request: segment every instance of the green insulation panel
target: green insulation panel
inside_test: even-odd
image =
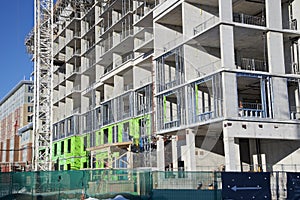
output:
[[[63,170],[76,170],[86,168],[88,161],[89,160],[87,151],[85,149],[85,142],[88,146],[89,144],[89,136],[85,135],[86,136],[72,136],[68,138],[66,138],[62,140],[53,142],[52,155],[52,162],[58,165],[58,169]]]
[[[140,133],[139,120],[144,119],[142,118],[146,119],[146,131],[145,135],[151,136],[151,119],[150,115],[146,115],[144,116],[124,121],[114,124],[106,126],[102,128],[98,131],[96,131],[96,145],[103,145],[104,143],[104,132],[106,131],[108,134],[108,139],[107,137],[108,143],[109,144],[111,144],[113,141],[113,129],[114,127],[117,128],[117,142],[123,142],[123,137],[122,139],[123,131],[123,127],[125,123],[129,123],[129,132],[128,134],[135,139],[139,139],[142,133]]]

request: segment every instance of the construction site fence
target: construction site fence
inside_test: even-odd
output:
[[[34,172],[14,172],[0,173],[0,199],[12,200],[13,199],[31,200],[52,199],[69,200],[93,198],[100,199],[112,199],[118,195],[122,195],[125,199],[193,199],[192,196],[197,195],[203,199],[212,200],[222,199],[222,183],[221,172],[197,172],[173,171],[129,170],[105,169],[101,170],[62,171]],[[273,199],[285,199],[287,190],[286,172],[270,172],[270,185]]]

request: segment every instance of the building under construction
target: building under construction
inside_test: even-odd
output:
[[[296,0],[163,0],[75,0],[58,0],[54,6],[53,23],[52,118],[51,158],[53,169],[62,170],[93,168],[130,168],[149,167],[161,170],[183,170],[190,171],[210,170],[245,171],[300,170],[300,139],[299,42],[300,32],[297,28],[297,23],[300,19],[300,2]]]

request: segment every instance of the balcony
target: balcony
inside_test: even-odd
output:
[[[81,73],[81,68],[79,67],[74,69],[68,73],[67,74],[66,76],[68,80],[74,80],[76,76],[77,75]]]
[[[195,122],[201,122],[206,121],[212,119],[213,119],[213,111],[209,111],[196,115]]]
[[[292,70],[293,74],[300,74],[299,64],[297,63],[292,63]]]
[[[250,58],[242,58],[241,61],[240,66],[237,66],[238,69],[240,69],[252,71],[263,71],[267,72],[268,70],[268,66],[266,62],[266,61]]]
[[[233,21],[236,22],[244,24],[254,25],[261,26],[266,26],[266,21],[264,16],[260,17],[248,15],[241,13],[234,13],[233,17]]]
[[[291,106],[290,109],[290,119],[293,120],[300,120],[300,107],[298,106]]]
[[[70,91],[69,93],[68,91],[67,97],[71,98],[73,95],[73,94],[78,93],[82,92],[81,91],[81,85],[77,85],[73,87]]]
[[[219,18],[216,16],[214,16],[212,17],[200,24],[194,28],[194,35],[195,35],[205,30],[206,30],[214,25],[219,22]]]
[[[289,22],[290,28],[289,26],[290,30],[298,30],[297,27],[297,19],[294,19]]]
[[[101,56],[102,56],[107,52],[119,44],[127,38],[127,37],[132,36],[134,32],[132,28],[131,30],[126,31],[122,32],[119,34],[112,37],[110,37],[103,41],[101,45],[102,47],[101,52]]]
[[[239,115],[239,117],[254,118],[265,118],[265,112],[262,108],[262,104],[258,103],[252,103],[244,102],[240,102]]]
[[[116,61],[115,62],[115,66],[116,68],[128,62],[129,61],[134,59],[134,54],[132,53],[130,54],[126,55],[128,56],[121,57],[123,58]]]
[[[163,51],[166,52],[171,49],[175,48],[175,47],[183,42],[183,37],[181,34],[180,36],[174,39],[169,42],[165,43],[163,46]]]
[[[177,127],[179,127],[179,120],[175,120],[168,122],[164,123],[164,129],[169,129]]]
[[[73,109],[72,112],[73,116],[75,114],[80,114],[80,107]]]

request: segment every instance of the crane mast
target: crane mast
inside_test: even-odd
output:
[[[51,153],[52,140],[52,85],[53,55],[53,0],[34,0],[34,45],[33,49],[34,53],[33,57],[34,61],[34,100],[33,133],[33,144],[34,148],[33,153],[33,169],[36,171],[45,171],[53,169],[51,160],[52,152]]]

